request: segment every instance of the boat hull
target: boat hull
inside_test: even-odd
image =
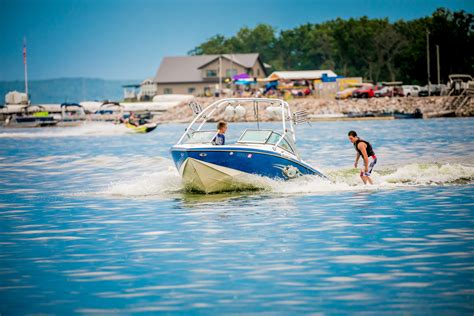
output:
[[[423,114],[421,112],[419,113],[394,113],[394,118],[397,119],[421,119],[423,118]]]
[[[180,148],[172,147],[171,153],[176,166],[182,177],[185,185],[189,189],[210,193],[240,189],[257,188],[262,185],[262,177],[281,180],[287,180],[299,177],[305,175],[316,175],[326,178],[323,174],[306,164],[298,160],[289,158],[275,152],[264,150],[233,148]]]
[[[258,177],[237,170],[216,165],[192,158],[188,158],[183,164],[180,172],[184,183],[188,190],[207,193],[211,193],[240,190],[251,190],[261,187],[262,183]]]
[[[41,117],[30,116],[26,116],[28,117],[17,117],[15,121],[15,127],[43,127],[54,126],[59,122],[51,116]]]

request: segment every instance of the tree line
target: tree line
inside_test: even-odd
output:
[[[439,8],[430,16],[407,21],[401,20],[391,22],[387,19],[371,19],[367,17],[344,19],[337,19],[317,24],[308,23],[291,29],[278,31],[272,25],[260,24],[253,28],[243,27],[233,36],[215,35],[189,52],[190,55],[237,53],[260,53],[262,60],[271,66],[271,70],[296,70],[331,69],[340,75],[362,77],[366,80],[375,82],[388,81],[403,81],[404,83],[427,84],[427,33],[429,38],[431,83],[437,83],[437,71],[436,44],[439,48],[441,83],[446,82],[449,74],[458,73],[474,74],[474,15],[463,10],[454,12],[444,8]]]

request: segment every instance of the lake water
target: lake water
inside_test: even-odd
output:
[[[474,314],[474,119],[429,120],[327,122],[298,127],[298,146],[304,159],[325,172],[335,181],[331,185],[310,177],[288,182],[271,181],[260,191],[205,195],[186,193],[169,155],[169,149],[186,127],[178,124],[160,125],[152,134],[129,134],[124,127],[105,124],[89,124],[78,128],[0,129],[0,315],[38,314],[125,314],[144,313],[213,314],[354,314]],[[352,168],[355,152],[346,135],[352,128],[373,144],[379,161],[374,174],[376,186],[362,186],[357,171]],[[253,124],[230,124],[228,139],[235,139],[239,129]]]

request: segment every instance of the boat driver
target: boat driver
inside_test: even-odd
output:
[[[140,124],[139,120],[136,116],[134,112],[130,112],[130,115],[128,119],[128,123],[130,124],[138,127]]]
[[[364,163],[364,167],[365,168],[361,169],[360,176],[365,185],[366,183],[374,184],[370,177],[374,167],[377,162],[377,158],[370,143],[358,137],[355,131],[351,130],[348,134],[349,139],[353,144],[356,151],[357,152],[354,167],[357,168],[358,162],[360,157],[362,156]]]
[[[227,123],[223,121],[219,121],[217,125],[217,134],[214,138],[212,142],[215,145],[225,145],[225,134],[227,130]]]

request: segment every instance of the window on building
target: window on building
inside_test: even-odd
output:
[[[188,93],[189,94],[194,94],[196,90],[194,87],[191,87],[187,89]]]
[[[207,70],[206,73],[206,77],[217,77],[217,70]]]
[[[260,69],[257,69],[257,76],[260,76]]]
[[[233,77],[233,76],[237,75],[237,69],[226,69],[226,77]]]
[[[247,70],[247,74],[253,76],[253,68],[252,70],[251,68]]]
[[[173,92],[172,88],[164,88],[164,94],[173,94]]]

